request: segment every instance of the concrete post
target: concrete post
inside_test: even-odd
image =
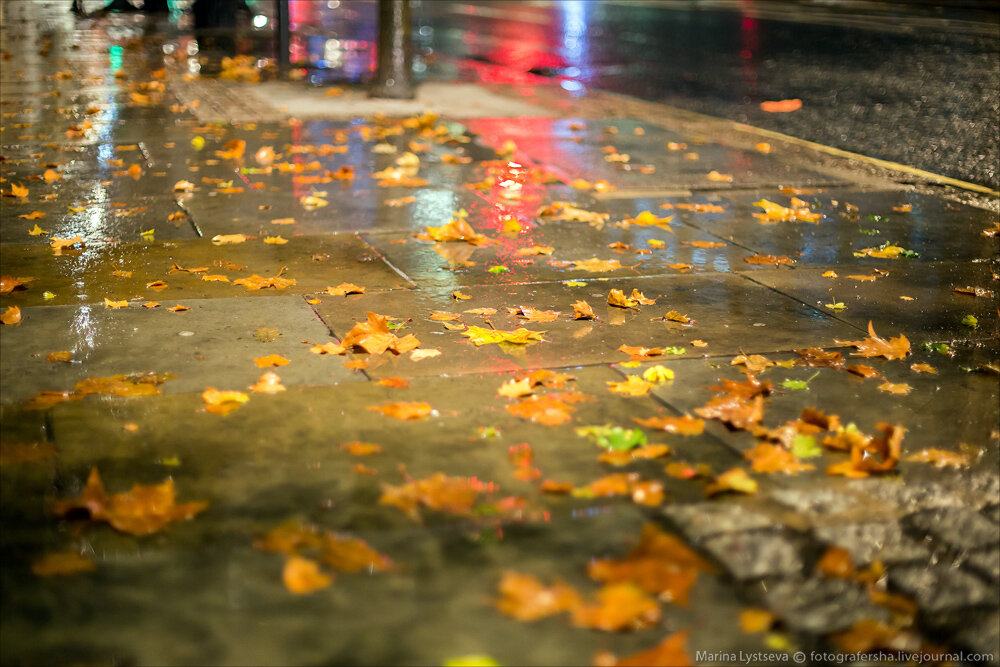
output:
[[[378,0],[379,25],[377,75],[369,94],[371,97],[401,99],[413,99],[415,95],[412,79],[413,47],[411,28],[410,0]]]

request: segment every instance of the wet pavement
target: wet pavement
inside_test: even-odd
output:
[[[150,30],[141,17],[113,16],[74,23],[57,3],[4,5],[3,122],[0,371],[1,661],[6,664],[614,664],[668,640],[668,649],[625,664],[741,664],[740,650],[761,664],[871,662],[951,651],[959,664],[998,664],[997,591],[1000,584],[1000,418],[997,202],[839,167],[778,144],[765,149],[638,114],[599,115],[599,107],[538,82],[533,116],[492,118],[460,107],[435,116],[345,116],[273,119],[282,99],[239,122],[213,122],[191,105],[192,81],[184,29]],[[525,98],[516,85],[482,82],[485,97]],[[218,84],[232,96],[247,99],[264,84]],[[106,493],[87,480],[98,469]]]

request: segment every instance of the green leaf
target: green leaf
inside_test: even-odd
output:
[[[968,314],[962,318],[961,323],[965,326],[972,328],[978,327],[978,320],[974,315]]]
[[[677,355],[682,355],[686,353],[686,349],[681,347],[674,346],[670,346],[662,349],[664,354]]]
[[[808,382],[801,380],[787,380],[787,379],[781,383],[781,387],[785,389],[794,390],[808,390]]]
[[[919,257],[919,253],[915,251],[905,249],[900,252],[900,256],[907,258],[915,258]]]
[[[881,230],[875,229],[859,229],[860,233],[873,236],[879,234]]]
[[[627,450],[647,444],[647,436],[639,429],[625,429],[619,426],[606,426],[592,426],[578,427],[576,431],[577,435],[588,438],[603,448],[615,450]]]
[[[821,456],[822,452],[815,438],[810,435],[796,434],[793,439],[791,450],[794,455],[798,458],[811,458]]]
[[[477,434],[479,438],[486,439],[494,439],[500,437],[501,434],[499,429],[495,427],[489,426],[482,426],[477,429]]]
[[[509,272],[509,267],[502,265],[497,265],[499,266],[494,266],[488,269],[488,273],[489,272],[493,274],[497,274]]]
[[[923,343],[923,349],[941,354],[950,355],[954,353],[952,349],[947,343]]]

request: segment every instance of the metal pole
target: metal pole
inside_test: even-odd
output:
[[[286,75],[289,69],[290,45],[290,25],[289,0],[275,0],[275,15],[276,19],[275,32],[276,43],[275,47],[279,73],[282,78]]]
[[[377,75],[369,95],[373,97],[401,99],[414,99],[415,93],[412,82],[413,45],[411,33],[411,13],[410,0],[378,0],[379,26]]]

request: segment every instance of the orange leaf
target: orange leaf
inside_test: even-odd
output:
[[[28,214],[21,214],[17,217],[24,219],[29,220],[34,220],[42,218],[46,215],[44,212],[37,211],[33,211]]]
[[[378,385],[394,388],[409,388],[409,382],[407,379],[399,377],[387,377],[378,381]]]
[[[702,433],[704,429],[704,420],[696,418],[686,415],[679,417],[653,417],[646,419],[635,418],[634,421],[649,428],[662,430],[669,433],[673,433],[681,435],[697,435]]]
[[[168,287],[167,283],[161,280],[157,280],[146,284],[146,288],[157,290],[162,290]]]
[[[366,287],[344,282],[335,287],[327,287],[324,291],[324,293],[332,296],[342,296],[352,294],[361,294],[365,293]]]
[[[929,364],[925,363],[913,363],[909,368],[915,372],[924,373],[937,374],[937,370]]]
[[[485,485],[472,478],[451,477],[439,472],[430,477],[411,481],[399,486],[384,485],[379,504],[394,506],[406,513],[413,520],[420,522],[419,505],[432,510],[462,516],[470,516],[477,500]]]
[[[591,258],[586,260],[572,260],[574,265],[571,269],[595,272],[607,272],[623,268],[621,264],[618,260],[602,260],[595,258]]]
[[[581,604],[580,596],[574,589],[561,581],[557,581],[550,587],[545,586],[533,576],[509,571],[504,573],[498,587],[501,598],[497,602],[497,608],[503,613],[522,622],[529,622],[575,609]]]
[[[625,381],[619,382],[610,381],[606,383],[611,392],[633,397],[646,395],[655,386],[638,376],[629,375]]]
[[[846,549],[836,546],[830,546],[826,550],[816,566],[816,570],[830,577],[849,579],[855,578],[856,570],[851,558],[850,554]]]
[[[67,553],[51,553],[32,563],[31,570],[37,576],[62,576],[95,571],[97,568],[95,563],[89,559],[75,552]]]
[[[751,462],[754,472],[766,474],[780,472],[791,475],[804,471],[813,470],[814,465],[803,463],[791,452],[781,446],[767,443],[760,443],[752,449],[744,452],[744,458]]]
[[[9,306],[5,312],[0,317],[0,322],[5,325],[15,325],[20,324],[22,317],[20,309],[18,306]]]
[[[71,362],[72,352],[68,351],[58,351],[46,355],[46,359],[51,362],[67,362],[65,363]]]
[[[83,245],[82,240],[82,236],[78,235],[69,239],[65,239],[53,237],[50,238],[50,246],[56,256],[62,255],[62,251],[67,248],[71,248],[75,244],[79,243]]]
[[[881,356],[889,360],[906,358],[910,350],[910,343],[904,335],[886,340],[876,335],[871,320],[868,326],[869,338],[856,341],[837,341],[838,343],[854,346],[858,351],[851,356],[870,357],[876,357]]]
[[[621,289],[611,289],[608,296],[607,301],[608,305],[624,308],[632,308],[637,306],[637,301],[627,298]]]
[[[734,468],[719,475],[710,483],[706,486],[705,493],[710,497],[721,493],[732,492],[746,494],[755,494],[758,489],[758,483],[750,477],[744,469],[740,468]]]
[[[174,306],[167,308],[168,311],[173,312],[182,312],[190,310],[189,307],[178,304]]]
[[[229,390],[224,392],[208,386],[201,396],[206,405],[206,411],[224,416],[237,409],[249,400],[249,396],[242,392]]]
[[[291,362],[286,358],[276,354],[271,354],[266,356],[255,358],[254,363],[260,368],[270,367],[273,366],[278,367],[287,365]]]
[[[249,387],[250,390],[257,393],[272,394],[279,393],[287,389],[281,383],[280,378],[276,373],[268,371],[261,375],[257,382]]]
[[[339,444],[339,448],[353,455],[358,456],[365,456],[379,453],[382,451],[382,447],[376,444],[357,441],[353,442]]]
[[[802,100],[798,98],[790,99],[776,101],[765,101],[760,103],[760,107],[762,111],[770,113],[779,113],[796,111],[802,107]]]
[[[748,608],[741,611],[739,615],[739,623],[742,632],[748,634],[759,633],[769,631],[777,619],[771,612],[763,609]]]
[[[387,416],[402,420],[415,420],[425,418],[431,414],[433,410],[432,406],[425,402],[387,402],[380,406],[368,406],[367,409],[371,411],[380,412]]]
[[[288,240],[279,235],[277,236],[264,236],[263,242],[266,244],[280,245],[288,243]]]
[[[574,408],[563,401],[551,396],[533,396],[506,407],[507,411],[513,415],[540,424],[550,426],[556,426],[570,420]]]
[[[756,254],[754,255],[743,258],[746,263],[756,265],[791,265],[796,262],[785,255],[780,256]]]
[[[321,355],[326,354],[331,354],[342,355],[346,353],[346,348],[333,342],[328,342],[323,344],[316,344],[310,348],[310,352]]]
[[[225,159],[238,159],[242,157],[245,151],[246,143],[243,139],[233,139],[225,144],[222,150],[215,151],[215,156]]]
[[[686,646],[689,631],[681,631],[668,636],[665,640],[651,649],[628,656],[614,663],[614,667],[689,667],[694,664],[688,654]]]
[[[287,589],[291,592],[298,595],[309,594],[329,587],[333,580],[332,575],[321,572],[318,565],[315,561],[297,556],[292,556],[286,562],[283,572],[283,581]]]
[[[926,448],[909,456],[905,460],[911,462],[917,462],[928,463],[938,468],[951,467],[965,467],[971,465],[971,458],[968,454],[933,448]]]
[[[887,381],[877,387],[881,391],[898,395],[908,395],[913,388],[908,384],[904,383],[893,383]]]
[[[574,626],[601,630],[610,632],[640,629],[654,625],[660,621],[661,612],[656,600],[631,583],[609,584],[598,591],[593,603],[579,605],[572,609],[572,622]]]

